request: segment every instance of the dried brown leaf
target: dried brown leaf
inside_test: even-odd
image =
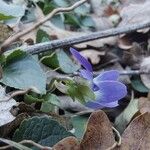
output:
[[[122,10],[121,8],[120,14],[122,18],[122,20],[119,25],[120,26],[131,24],[134,24],[139,23],[144,21],[146,21],[144,22],[149,21],[150,11],[150,1],[148,0],[143,3],[132,3],[128,6],[125,6]],[[144,30],[145,32],[145,29]]]
[[[5,92],[5,88],[3,88],[0,84],[0,126],[2,126],[13,121],[15,118],[14,114],[13,116],[12,113],[10,111],[13,106],[17,106],[18,104],[12,97],[8,102],[7,98],[8,100],[8,97]]]
[[[105,8],[106,10],[107,5],[101,3],[103,2],[100,0],[90,0],[91,5],[92,7],[92,11],[93,9],[94,14],[100,17],[103,15]]]
[[[124,64],[131,67],[131,68],[138,69],[140,68],[140,64],[143,58],[143,51],[144,51],[142,47],[137,42],[133,42],[132,45],[132,47],[128,50],[124,50],[123,57],[122,56],[123,60],[122,58]]]
[[[63,139],[56,144],[52,147],[52,150],[80,150],[80,146],[78,145],[80,145],[78,140],[76,139],[78,138],[72,137],[67,137]]]
[[[140,97],[142,98],[139,98],[138,102],[138,106],[141,114],[143,114],[147,112],[150,112],[150,102],[149,98],[145,97]]]
[[[147,57],[143,59],[141,65],[140,70],[147,72],[150,72],[150,57]],[[150,89],[150,75],[148,74],[141,74],[140,76],[142,81],[147,88]]]
[[[124,37],[120,37],[118,40],[118,44],[119,48],[127,50],[125,49],[128,49],[132,48],[132,43],[128,37],[129,36],[122,36]]]
[[[100,56],[104,56],[106,52],[104,51],[88,50],[85,50],[80,53],[85,57],[85,58],[90,59],[91,63],[94,65],[98,64],[100,61]]]
[[[0,43],[4,42],[4,40],[6,40],[12,33],[11,27],[10,29],[7,25],[5,25],[0,23]]]
[[[119,1],[123,4],[122,5],[126,6],[124,5],[130,5],[131,3],[134,4],[138,4],[136,3],[140,4],[138,3],[143,3],[147,0],[121,0]]]
[[[144,114],[143,114],[133,120],[128,127],[127,127],[122,136],[122,143],[120,148],[117,149],[122,150],[146,150],[150,149],[150,113],[146,113]]]
[[[5,137],[12,136],[12,133],[18,128],[20,124],[24,119],[28,118],[28,115],[26,113],[22,113],[20,114],[15,118],[16,119],[11,122],[0,127],[0,137]]]
[[[104,150],[110,147],[115,143],[115,139],[113,133],[111,124],[107,116],[103,111],[99,110],[92,113],[89,119],[86,131],[81,142],[80,146],[80,150]]]
[[[99,30],[104,30],[108,29],[113,28],[113,24],[110,19],[109,21],[109,18],[105,17],[100,17],[95,15],[91,15],[92,18],[95,23],[96,29]]]

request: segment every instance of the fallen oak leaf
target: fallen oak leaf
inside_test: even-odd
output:
[[[89,119],[87,126],[87,128],[84,135],[80,145],[80,150],[102,150],[106,149],[110,147],[116,142],[113,134],[112,127],[112,126],[106,114],[101,110],[100,110],[92,113]]]
[[[147,0],[120,0],[120,1],[123,6],[127,6],[131,4],[140,4],[145,2]]]
[[[101,59],[100,57],[105,55],[106,52],[104,51],[88,50],[85,50],[80,53],[86,58],[89,58],[92,64],[95,65],[99,63]]]
[[[149,98],[145,97],[140,97],[138,101],[138,105],[140,113],[143,114],[147,112],[149,112],[150,114],[150,102]]]
[[[121,8],[120,14],[122,18],[122,20],[119,25],[119,26],[123,26],[127,24],[134,24],[138,23],[142,21],[143,23],[143,15],[144,17],[144,21],[149,20],[150,11],[149,7],[150,5],[150,1],[146,0],[148,1],[146,1],[141,4],[136,3],[132,4],[132,2],[129,6],[125,6],[122,10]],[[146,31],[147,33],[148,29],[143,29],[144,34],[145,32]]]
[[[28,113],[22,113],[18,115],[17,115],[15,119],[11,122],[4,125],[0,127],[0,137],[8,137],[12,136],[13,131],[17,129],[23,120],[29,117],[27,114]]]
[[[143,59],[140,66],[140,70],[143,71],[147,72],[148,73],[150,72],[150,55],[149,57],[143,58]],[[142,74],[140,76],[143,83],[149,90],[150,88],[150,75],[148,74]]]
[[[59,149],[64,150],[80,150],[80,145],[78,140],[77,139],[77,138],[70,136],[71,137],[67,137],[63,139],[57,143],[52,147],[52,150],[61,150]]]
[[[8,26],[4,24],[0,24],[0,43],[4,42],[4,40],[6,40],[12,33],[12,29],[8,27]]]
[[[135,118],[126,129],[123,134],[122,137],[122,143],[120,148],[116,148],[119,150],[137,150],[141,149],[142,150],[146,150],[150,149],[150,113],[148,112],[146,113],[141,115]]]
[[[125,129],[130,123],[134,119],[138,116],[147,112],[150,112],[150,102],[149,98],[145,97],[141,97],[138,99],[134,99],[136,98],[132,97],[128,105],[121,114],[117,117],[116,116],[115,122],[115,126],[120,133],[124,133],[123,132]]]
[[[10,111],[12,107],[12,106],[17,105],[17,102],[13,99],[8,100],[10,101],[0,101],[0,126],[2,126],[14,120],[15,118],[16,117],[12,115]],[[5,91],[5,90],[1,85],[0,88],[0,99],[2,100],[8,98],[5,94],[6,94]]]

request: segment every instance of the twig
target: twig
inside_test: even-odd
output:
[[[62,39],[54,40],[49,42],[45,42],[41,43],[26,47],[26,48],[21,47],[21,49],[23,49],[28,52],[32,54],[37,54],[45,52],[50,50],[51,49],[55,49],[64,47],[85,42],[108,37],[122,34],[127,33],[128,33],[141,29],[145,28],[150,27],[150,20],[147,22],[141,23],[130,25],[114,28],[103,31],[100,31],[92,33],[87,33],[89,34],[79,36],[66,38]]]
[[[116,142],[110,147],[105,150],[112,150],[118,146],[122,145],[121,144],[121,136],[118,130],[113,127],[112,128],[113,130],[116,134],[118,138],[118,142]]]
[[[70,75],[63,74],[56,72],[53,70],[53,72],[49,71],[46,73],[49,75],[48,78],[50,76],[54,78],[58,79],[62,80],[60,79],[65,80],[69,80],[71,77],[80,76],[79,72],[75,72],[72,74],[68,74]],[[127,70],[119,71],[118,69],[118,71],[120,75],[120,76],[127,75],[140,75],[145,74],[149,75],[150,73],[150,71],[135,70]],[[103,72],[101,71],[97,71],[93,72],[94,76],[96,76],[100,74],[101,73]]]
[[[117,146],[120,146],[121,144],[121,136],[118,130],[113,127],[112,128],[113,130],[116,134],[118,138]]]
[[[138,70],[129,70],[127,71],[120,71],[120,75],[137,75],[146,74],[150,74],[150,72],[146,71]]]
[[[150,74],[150,72],[149,71],[135,70],[126,70],[124,71],[119,71],[119,73],[121,76],[124,75],[139,75],[146,74]],[[100,74],[102,72],[94,72],[95,77],[96,76]]]
[[[90,114],[95,111],[91,109],[87,110],[78,112],[71,116],[71,118],[76,117],[82,115]]]
[[[62,7],[54,9],[52,12],[38,22],[34,24],[34,25],[29,28],[28,28],[25,30],[21,32],[16,33],[16,34],[9,38],[5,41],[4,42],[1,46],[1,51],[4,51],[5,48],[9,46],[12,42],[14,42],[21,37],[37,28],[41,25],[43,24],[50,19],[56,14],[60,12],[66,12],[71,11],[76,8],[78,7],[87,1],[88,0],[81,0],[77,2],[76,3],[69,7],[63,8]]]
[[[24,140],[18,143],[23,144],[29,144],[35,146],[40,149],[42,150],[46,149],[44,150],[52,150],[52,148],[51,147],[43,146],[33,141],[29,140]],[[10,145],[7,146],[4,146],[0,147],[0,150],[8,149],[9,148],[14,147]]]
[[[12,98],[19,95],[23,95],[29,92],[31,89],[26,89],[28,90],[19,90],[14,92],[9,95],[9,97],[7,97],[4,99],[0,99],[0,102],[6,102],[10,100]]]
[[[107,150],[113,150],[115,147],[116,149],[117,143],[116,141],[112,146],[106,149]]]

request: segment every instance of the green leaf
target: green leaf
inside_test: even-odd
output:
[[[25,7],[23,5],[19,5],[13,4],[14,3],[9,4],[3,1],[0,1],[0,12],[1,14],[5,14],[7,16],[22,17],[24,15],[25,11]]]
[[[8,15],[6,15],[2,13],[0,13],[0,21],[5,20],[11,19],[15,17],[14,16]]]
[[[74,8],[74,12],[78,15],[82,15],[82,16],[86,15],[90,13],[90,7],[87,7],[86,5],[82,5],[80,6],[75,9]]]
[[[36,43],[39,43],[49,41],[49,35],[44,31],[40,29],[37,31],[36,39]]]
[[[5,139],[1,138],[0,137],[0,141],[1,141],[7,144],[20,150],[33,150],[23,145],[10,140]]]
[[[72,61],[66,53],[62,50],[57,52],[53,55],[47,56],[46,56],[41,59],[41,61],[43,64],[55,69],[56,68],[60,67],[61,71],[63,71],[65,73],[72,73],[78,70],[79,68],[79,66],[78,66],[72,62]]]
[[[95,28],[95,24],[93,20],[90,16],[86,16],[81,19],[81,23],[84,25],[82,26],[89,27]]]
[[[59,28],[64,29],[65,29],[64,20],[64,15],[62,14],[59,14],[55,15],[55,16],[51,18],[51,22],[56,26]]]
[[[66,0],[54,0],[54,2],[57,6],[62,7],[67,7],[69,5]]]
[[[139,92],[144,93],[148,93],[149,91],[149,89],[144,85],[139,76],[133,76],[135,77],[131,78],[131,84],[134,89]]]
[[[66,73],[72,73],[78,70],[79,68],[79,66],[78,66],[72,62],[72,61],[67,55],[64,51],[60,51],[57,53],[57,57],[59,64],[59,65],[62,71]]]
[[[44,15],[50,14],[49,13],[54,9],[56,8],[56,4],[53,3],[53,1],[45,0],[44,3],[42,2],[42,5],[43,7],[41,8],[43,10]],[[44,5],[44,6],[43,5]]]
[[[2,54],[0,56],[0,65],[3,66],[5,64],[6,60],[5,56]]]
[[[46,99],[44,100],[54,105],[59,106],[60,106],[60,101],[58,97],[54,94],[49,93],[42,98]]]
[[[86,128],[87,123],[89,116],[83,115],[79,115],[81,116],[76,116],[72,118],[71,119],[71,120],[73,127],[75,130],[74,134],[77,138],[82,139],[83,136]]]
[[[31,140],[44,146],[48,146],[51,147],[62,139],[69,136],[73,136],[71,133],[66,131],[66,129],[57,122],[50,118],[51,117],[44,116],[42,117],[33,117],[27,120],[24,120],[21,124],[19,128],[15,132],[13,138],[14,141],[19,142],[26,139],[27,140]]]
[[[65,23],[71,25],[73,25],[75,27],[81,27],[81,24],[78,17],[73,14],[64,14],[65,19]]]
[[[45,65],[51,68],[55,69],[59,67],[59,62],[58,62],[56,53],[53,53],[47,56],[42,57],[40,61]]]
[[[116,118],[115,122],[115,126],[117,130],[121,133],[123,133],[123,132],[128,124],[131,120],[134,115],[138,110],[138,100],[134,99],[132,99],[128,105],[122,113]]]
[[[50,94],[48,94],[44,97],[42,97],[46,100],[43,102],[42,103],[40,110],[44,112],[49,112],[54,111],[52,110],[56,108],[53,106],[60,106],[60,102],[58,97],[56,95],[52,94],[48,93]]]
[[[56,106],[51,104],[50,102],[46,101],[44,102],[42,102],[40,110],[43,112],[47,113],[51,112],[55,112],[56,108]]]
[[[83,79],[79,78],[78,77],[78,81],[73,82],[73,81],[68,82],[67,84],[68,88],[67,93],[74,101],[75,99],[75,98],[80,101],[80,102],[84,104],[85,103],[92,100],[95,100],[95,95],[93,91],[92,92],[92,88],[91,90],[89,86]]]
[[[3,77],[1,80],[2,83],[8,86],[13,87],[17,89],[21,89],[25,90],[30,88],[34,90],[36,92],[42,94],[46,93],[46,76],[39,64],[32,56],[20,50],[16,50],[14,51],[6,57],[6,63],[3,67]]]
[[[26,94],[25,93],[24,99],[25,103],[31,104],[34,103],[40,102],[44,102],[44,98],[43,100],[42,97],[38,97],[38,95]]]

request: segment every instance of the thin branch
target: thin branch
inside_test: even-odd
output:
[[[117,146],[120,146],[121,144],[121,136],[119,132],[116,128],[112,127],[113,130],[116,134],[118,139]]]
[[[117,147],[117,142],[115,142],[112,146],[106,149],[107,150],[112,150]]]
[[[45,150],[43,149],[48,150],[52,150],[52,148],[51,147],[43,146],[33,141],[29,140],[24,140],[18,143],[23,144],[29,144],[34,146],[42,150],[42,149]],[[4,146],[0,147],[0,150],[2,150],[7,149],[13,147],[10,145],[6,146]]]
[[[72,45],[81,43],[98,39],[102,38],[111,37],[109,36],[114,36],[126,33],[128,33],[141,29],[150,27],[150,20],[147,22],[146,22],[130,25],[114,28],[103,31],[100,31],[79,36],[66,38],[62,39],[54,40],[49,42],[45,42],[41,43],[26,47],[26,48],[21,47],[21,49],[23,49],[28,52],[32,54],[37,54],[49,51],[51,49],[55,49],[64,47],[68,46],[72,46]]]
[[[7,97],[4,99],[0,99],[0,102],[7,102],[8,101],[14,97],[19,95],[23,95],[29,92],[31,89],[26,89],[28,90],[19,90],[14,92],[9,95],[9,97]]]
[[[82,115],[90,114],[95,111],[91,109],[87,110],[86,110],[78,112],[71,116],[71,118],[76,117]]]
[[[127,70],[125,71],[120,71],[120,75],[137,75],[146,74],[150,74],[150,72],[149,71],[135,70]]]
[[[54,9],[52,12],[38,22],[34,24],[34,25],[29,28],[26,29],[21,32],[16,33],[16,34],[9,38],[5,41],[4,42],[1,46],[1,51],[4,51],[5,48],[9,46],[12,42],[14,42],[20,38],[21,37],[37,28],[41,25],[48,21],[49,20],[56,14],[62,12],[67,12],[71,11],[76,8],[78,7],[87,1],[88,0],[81,0],[77,2],[76,3],[69,7],[63,8],[62,7]]]
[[[146,74],[150,74],[150,72],[149,71],[135,70],[125,70],[123,71],[119,71],[119,73],[121,76],[126,75],[139,75]],[[100,74],[102,72],[94,72],[95,77],[96,76]]]
[[[118,146],[122,145],[121,144],[121,136],[118,130],[113,127],[112,128],[112,129],[116,134],[118,138],[118,142],[116,142],[110,147],[105,150],[112,150]]]

